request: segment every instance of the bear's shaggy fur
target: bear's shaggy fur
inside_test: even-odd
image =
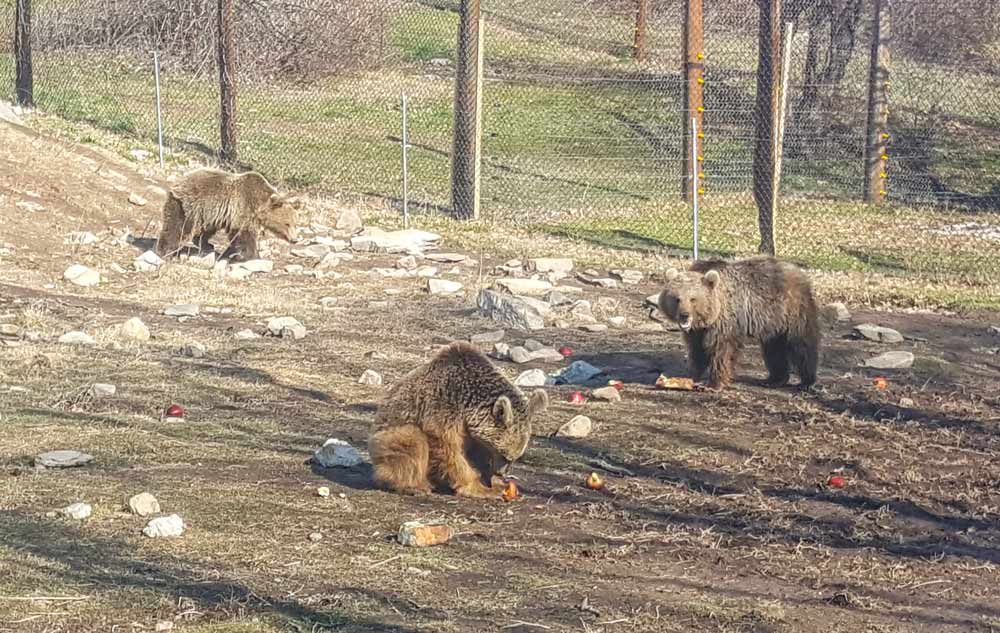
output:
[[[673,269],[667,273],[667,283],[659,298],[660,311],[680,326],[688,349],[688,361],[692,379],[699,380],[707,368],[709,372],[708,388],[723,389],[732,381],[740,350],[745,339],[756,339],[761,345],[769,376],[768,383],[777,387],[788,383],[791,366],[795,368],[803,388],[815,383],[819,357],[820,333],[817,307],[808,277],[792,264],[765,256],[731,263],[716,260],[695,262],[686,273]]]
[[[531,419],[547,408],[548,398],[544,390],[538,389],[528,397],[501,375],[481,352],[468,343],[456,342],[442,349],[426,364],[410,372],[393,387],[379,406],[369,444],[375,483],[384,488],[408,494],[426,494],[436,487],[449,488],[459,496],[489,497],[501,495],[502,482],[493,477],[525,452],[531,434]]]
[[[299,201],[281,194],[259,173],[251,172],[236,174],[216,169],[205,168],[195,170],[184,175],[173,185],[163,208],[163,225],[157,244],[157,253],[162,257],[174,255],[180,250],[181,244],[194,239],[202,252],[212,250],[209,240],[220,230],[227,232],[230,242],[223,257],[241,256],[244,260],[258,258],[257,239],[260,232],[266,231],[289,242],[297,240],[296,211],[302,207]]]

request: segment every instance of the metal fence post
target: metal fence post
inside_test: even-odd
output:
[[[158,52],[154,50],[153,54],[154,70],[155,92],[155,101],[157,124],[159,159],[160,170],[164,169],[163,125],[161,103],[160,74],[160,68]]]
[[[408,123],[407,119],[408,103],[407,95],[403,94],[401,107],[402,109],[402,198],[403,210],[404,228],[409,228],[408,197]]]

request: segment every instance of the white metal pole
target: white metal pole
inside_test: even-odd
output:
[[[782,54],[783,67],[782,72],[781,100],[780,105],[778,128],[778,137],[776,145],[775,195],[776,200],[780,183],[782,166],[784,138],[786,126],[786,121],[789,79],[791,63],[791,52],[794,34],[795,22],[785,22],[785,39]]]
[[[155,87],[157,126],[158,134],[159,162],[161,170],[164,169],[163,125],[162,118],[161,102],[160,83],[160,69],[159,65],[158,52],[153,51]]]
[[[409,228],[408,197],[408,123],[407,119],[408,101],[407,96],[403,93],[402,98],[402,185],[404,228]]]
[[[691,185],[693,208],[693,259],[697,261],[699,257],[699,187],[698,170],[699,168],[697,140],[697,119],[692,117],[691,149],[693,161],[691,159],[692,169],[691,175],[692,181]]]

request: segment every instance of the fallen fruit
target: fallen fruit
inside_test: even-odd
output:
[[[839,475],[835,475],[830,477],[828,481],[828,485],[833,488],[842,488],[845,486],[846,482],[845,478]]]
[[[330,489],[327,487],[323,486],[318,488],[317,491],[318,496],[323,497],[329,497],[331,493]]]
[[[572,355],[573,354],[573,350],[566,346],[562,346],[564,347],[559,348],[558,351],[563,357],[568,357]]]
[[[575,405],[581,405],[586,402],[586,398],[582,392],[576,391],[571,394],[568,399],[568,403]]]
[[[619,380],[609,380],[608,385],[614,388],[620,392],[624,387],[623,381]]]
[[[677,390],[685,390],[689,391],[694,390],[694,380],[690,378],[667,377],[662,375],[656,381],[656,386],[664,389]]]
[[[585,483],[586,487],[592,490],[601,490],[604,486],[604,482],[600,476],[596,473],[592,471],[588,477]]]
[[[885,390],[888,386],[888,381],[884,376],[879,376],[873,379],[873,383],[876,389],[881,390]]]
[[[515,482],[511,480],[507,482],[506,487],[502,494],[502,499],[505,501],[513,501],[517,499],[520,495],[519,491]]]
[[[166,416],[180,418],[184,416],[184,410],[181,406],[176,404],[171,404],[166,410]]]

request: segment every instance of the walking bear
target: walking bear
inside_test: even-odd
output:
[[[209,251],[213,248],[209,241],[218,231],[226,231],[230,242],[222,257],[253,259],[258,258],[257,237],[263,230],[289,242],[297,240],[296,213],[301,207],[300,201],[281,194],[261,175],[255,172],[235,174],[212,168],[196,169],[184,175],[173,185],[163,208],[163,223],[156,250],[161,257],[175,255],[183,243],[193,239],[201,251]]]
[[[802,387],[812,386],[816,379],[821,334],[816,303],[808,277],[794,265],[766,256],[730,263],[718,260],[695,262],[686,273],[673,269],[667,272],[667,283],[659,298],[660,310],[680,327],[688,349],[688,360],[691,377],[698,381],[707,369],[709,389],[721,390],[731,383],[744,339],[755,339],[760,343],[769,374],[768,383],[773,386],[783,386],[789,382],[790,367],[794,367]]]
[[[468,497],[500,497],[503,483],[492,476],[524,454],[530,438],[532,419],[547,408],[548,400],[545,390],[538,389],[528,397],[501,375],[480,351],[468,343],[455,342],[440,350],[429,362],[406,375],[391,390],[379,406],[369,444],[375,483],[383,488],[409,494],[428,494],[435,488],[449,488],[457,495]]]

